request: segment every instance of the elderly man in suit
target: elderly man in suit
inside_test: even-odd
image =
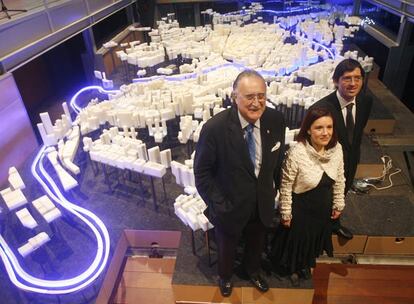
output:
[[[196,186],[199,193],[208,206],[206,214],[209,219],[215,226],[215,232],[218,254],[218,270],[220,290],[223,296],[230,296],[232,289],[232,284],[231,280],[236,249],[239,239],[243,234],[245,241],[243,267],[251,282],[256,288],[263,292],[268,291],[268,284],[260,274],[261,254],[265,246],[266,227],[271,225],[274,211],[276,189],[279,183],[279,173],[283,156],[285,127],[281,113],[266,107],[266,83],[260,74],[251,70],[247,70],[240,73],[234,82],[232,98],[234,102],[231,108],[221,112],[209,120],[202,129],[196,150],[194,168]]]
[[[333,80],[337,90],[329,95],[318,101],[312,106],[325,106],[329,108],[334,116],[335,126],[338,135],[338,139],[343,148],[345,179],[346,177],[345,195],[351,187],[360,157],[360,148],[363,131],[368,120],[372,105],[371,97],[359,95],[363,86],[365,74],[363,69],[359,62],[353,59],[345,59],[338,64],[334,71]],[[346,239],[352,239],[353,235],[348,229],[341,225],[339,218],[333,221],[333,232]]]

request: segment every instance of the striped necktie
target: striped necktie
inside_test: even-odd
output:
[[[254,133],[254,125],[252,124],[250,124],[245,128],[246,132],[246,141],[248,146],[249,154],[251,160],[254,167],[255,169],[256,151],[254,136],[253,131]]]

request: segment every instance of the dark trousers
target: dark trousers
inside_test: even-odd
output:
[[[266,232],[266,228],[263,224],[258,216],[255,216],[255,218],[249,221],[242,233],[245,239],[245,245],[243,259],[243,263],[244,269],[249,276],[254,275],[258,273],[260,269],[261,257],[264,248]],[[215,234],[218,256],[218,275],[223,279],[230,280],[232,276],[236,249],[240,239],[241,235],[236,236],[227,234],[216,226],[215,230]]]

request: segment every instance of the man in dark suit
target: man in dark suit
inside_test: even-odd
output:
[[[363,131],[368,120],[372,105],[372,98],[360,95],[361,90],[364,82],[365,73],[362,67],[358,61],[351,59],[345,59],[336,66],[333,76],[333,81],[337,89],[336,91],[325,97],[317,102],[312,106],[325,106],[330,108],[334,118],[339,141],[343,148],[345,179],[346,177],[345,195],[351,187],[360,157],[360,148]],[[333,221],[333,232],[347,239],[352,239],[353,235],[348,229],[341,225],[339,218]]]
[[[231,280],[236,249],[240,237],[244,234],[245,244],[243,263],[244,270],[255,287],[264,292],[268,290],[268,284],[260,274],[260,267],[261,255],[265,244],[266,226],[271,226],[274,210],[276,189],[279,183],[279,173],[283,156],[285,125],[281,114],[275,110],[266,107],[266,84],[261,75],[254,71],[248,70],[239,74],[234,83],[232,96],[233,104],[231,108],[221,112],[206,122],[201,132],[196,151],[194,163],[194,169],[196,186],[199,193],[208,206],[206,214],[209,219],[215,226],[215,232],[218,254],[218,269],[220,290],[223,296],[230,296],[232,289]]]

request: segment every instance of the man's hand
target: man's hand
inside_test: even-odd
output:
[[[291,219],[287,220],[281,219],[281,224],[286,227],[289,228],[291,223]]]
[[[332,219],[338,219],[340,217],[341,213],[341,211],[336,210],[332,210],[331,220]]]

